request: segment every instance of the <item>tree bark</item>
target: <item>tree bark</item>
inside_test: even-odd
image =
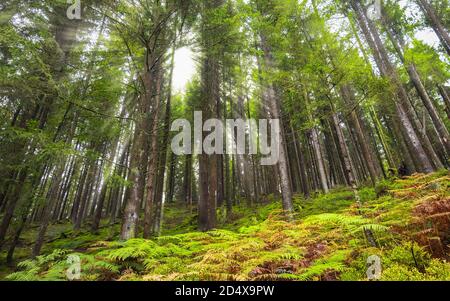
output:
[[[292,195],[290,177],[288,168],[288,161],[286,151],[286,145],[284,132],[282,128],[281,111],[281,102],[276,93],[272,82],[265,80],[267,100],[268,101],[271,118],[280,120],[280,126],[279,131],[277,134],[279,138],[279,160],[277,165],[280,177],[280,181],[281,187],[283,208],[289,219],[292,219],[292,214],[294,210],[292,200]],[[274,59],[272,55],[272,51],[268,43],[266,36],[262,33],[260,33],[261,41],[261,47],[264,54],[263,59],[264,57],[265,66],[268,70],[272,70],[275,66]]]
[[[445,86],[439,85],[438,86],[439,93],[440,93],[445,105],[445,110],[447,114],[448,119],[450,119],[450,94],[448,90]]]
[[[153,224],[152,223],[153,208],[155,204],[156,188],[158,161],[159,155],[164,156],[165,154],[158,154],[159,140],[159,135],[158,127],[159,127],[161,83],[162,79],[161,67],[158,63],[156,79],[154,86],[156,94],[152,102],[152,117],[150,139],[151,139],[150,154],[150,158],[148,163],[147,172],[148,173],[146,187],[145,211],[144,220],[144,238],[148,238],[151,236]]]
[[[57,200],[57,192],[60,186],[61,180],[65,165],[60,163],[55,167],[55,171],[53,176],[51,188],[50,188],[47,200],[47,203],[44,208],[43,215],[36,240],[32,250],[32,256],[33,258],[39,255],[43,244],[47,228],[50,222],[52,210],[54,205]]]
[[[374,160],[374,156],[371,152],[369,148],[369,142],[363,132],[363,130],[356,112],[357,108],[356,107],[351,109],[350,116],[350,120],[352,127],[356,133],[358,142],[361,147],[361,151],[363,156],[371,178],[372,184],[375,184],[378,178],[378,175],[375,166]],[[341,87],[341,93],[346,103],[353,107],[356,106],[356,102],[354,98],[354,95],[350,87],[346,85]]]
[[[356,0],[352,0],[351,4],[355,12],[360,27],[371,49],[381,73],[392,81],[396,88],[396,96],[399,101],[394,101],[397,115],[402,126],[401,129],[407,144],[409,152],[417,159],[419,171],[427,173],[434,171],[434,169],[430,160],[419,137],[416,132],[412,123],[408,116],[404,105],[409,102],[407,94],[402,85],[394,68],[389,61],[384,47],[382,44],[377,32],[374,30],[373,26],[369,26],[366,22],[365,14],[361,6],[360,2]],[[370,20],[367,21],[370,25]]]
[[[383,15],[382,18],[383,23],[388,33],[388,35],[400,59],[406,68],[410,78],[413,83],[416,90],[431,118],[434,126],[440,136],[441,141],[445,148],[447,153],[450,154],[450,135],[445,125],[442,121],[424,85],[416,68],[415,64],[411,63],[407,64],[405,60],[403,50],[404,46],[404,42],[391,30],[390,26],[389,21],[386,16]]]

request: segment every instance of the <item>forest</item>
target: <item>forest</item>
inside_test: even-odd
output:
[[[450,280],[450,1],[446,0],[17,0],[2,0],[0,4],[0,281],[332,281],[403,281]]]

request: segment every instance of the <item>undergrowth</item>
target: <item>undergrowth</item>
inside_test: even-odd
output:
[[[381,260],[381,280],[450,280],[449,252],[450,206],[450,177],[447,170],[430,175],[414,175],[407,178],[380,182],[375,188],[361,188],[358,193],[360,203],[356,203],[352,190],[342,188],[327,194],[318,194],[308,200],[299,197],[295,197],[296,222],[288,222],[283,219],[280,203],[275,195],[268,197],[265,203],[255,207],[237,206],[231,216],[219,215],[219,229],[204,233],[195,231],[196,223],[195,214],[189,214],[191,209],[168,206],[163,235],[152,240],[134,239],[124,242],[117,241],[118,225],[103,228],[96,236],[88,232],[74,233],[67,231],[46,245],[46,254],[31,260],[26,260],[19,263],[16,271],[6,276],[7,280],[67,280],[67,271],[72,264],[67,259],[70,254],[80,256],[81,280],[314,280],[367,280],[368,257],[376,254]],[[369,245],[366,235],[368,231],[374,236],[377,246]]]

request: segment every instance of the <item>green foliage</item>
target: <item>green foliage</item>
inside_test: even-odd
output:
[[[429,254],[416,244],[408,242],[402,245],[396,246],[393,250],[389,251],[383,259],[383,265],[385,268],[382,274],[382,280],[413,281],[450,280],[450,267],[448,263],[434,259],[432,261]]]
[[[107,280],[114,275],[119,273],[119,267],[99,257],[86,254],[76,253],[71,254],[66,250],[55,249],[51,254],[36,257],[34,260],[27,260],[18,264],[19,271],[11,274],[6,277],[7,280],[24,281],[63,281],[68,279],[66,275],[71,263],[67,261],[68,255],[75,255],[80,258],[81,278],[80,280]]]
[[[384,180],[377,182],[374,189],[377,197],[380,197],[387,194],[390,187],[391,183],[389,180],[385,180],[384,178]]]
[[[343,176],[332,172],[339,163],[333,160],[336,134],[329,123],[331,115],[338,116],[357,173],[358,181],[364,178],[364,163],[356,154],[359,146],[370,142],[384,166],[398,164],[402,159],[402,137],[397,137],[395,107],[400,86],[411,88],[405,66],[413,63],[439,114],[444,116],[444,104],[438,99],[437,86],[449,84],[449,60],[436,49],[413,37],[429,21],[410,18],[400,3],[386,2],[386,19],[373,29],[373,38],[380,28],[380,38],[386,43],[389,29],[401,40],[413,42],[402,46],[404,59],[385,43],[388,59],[392,59],[393,69],[381,62],[389,72],[377,72],[350,12],[343,10],[342,1],[253,0],[221,1],[116,1],[109,17],[103,16],[105,1],[91,1],[83,11],[83,21],[71,21],[65,17],[66,1],[6,1],[0,13],[0,190],[14,213],[11,224],[16,229],[22,219],[26,233],[19,235],[18,259],[27,259],[39,225],[28,225],[30,210],[37,219],[51,208],[70,210],[79,197],[86,212],[99,207],[99,203],[85,196],[103,197],[109,209],[115,208],[112,201],[134,186],[133,178],[146,180],[145,169],[131,165],[145,165],[145,155],[156,159],[159,148],[148,153],[140,151],[163,136],[163,126],[150,134],[148,120],[183,118],[192,119],[193,110],[206,109],[222,118],[233,117],[253,118],[267,115],[267,102],[278,103],[287,131],[286,138],[307,160],[287,160],[301,167],[292,169],[292,178],[298,178],[300,169],[305,170],[310,181],[315,175],[316,161],[310,147],[311,129],[317,130],[321,152],[333,183]],[[118,242],[119,225],[109,225],[95,234],[84,231],[71,231],[68,223],[51,225],[44,238],[43,255],[19,264],[19,270],[8,277],[12,280],[64,280],[68,254],[75,251],[83,263],[83,280],[180,280],[249,280],[268,279],[325,280],[331,278],[364,279],[364,257],[374,252],[383,256],[387,279],[447,278],[445,262],[429,259],[435,250],[426,244],[430,235],[447,251],[449,183],[448,171],[380,181],[374,188],[360,188],[357,199],[352,189],[342,187],[325,194],[312,190],[310,199],[294,196],[295,222],[286,222],[279,197],[261,195],[259,203],[248,206],[242,196],[234,196],[233,213],[218,209],[218,230],[198,233],[196,210],[174,202],[165,207],[163,235],[150,240],[136,239]],[[171,95],[172,72],[167,59],[171,47],[175,50],[192,42],[198,48],[199,74],[192,79],[184,94]],[[444,27],[448,27],[448,1],[440,0],[433,4]],[[368,141],[360,141],[349,120],[355,114],[365,134],[377,131]],[[174,160],[175,190],[180,190],[184,165],[179,157]],[[431,127],[422,104],[411,96],[413,108]],[[159,115],[158,111],[169,98],[173,107]],[[369,233],[376,240],[377,250],[368,247]],[[197,180],[198,166],[193,158],[194,173],[190,184]],[[349,97],[341,96],[344,86],[352,93]],[[243,171],[228,167],[228,175]],[[290,157],[294,151],[290,146],[286,151]],[[192,191],[193,200],[197,199],[198,191]],[[99,33],[93,42],[91,32]]]
[[[432,257],[427,248],[420,246],[411,239],[416,228],[410,228],[414,219],[412,215],[419,205],[434,201],[428,197],[446,189],[447,173],[440,172],[427,176],[415,176],[392,182],[384,196],[376,198],[374,189],[362,188],[359,192],[362,204],[357,208],[351,190],[339,189],[327,195],[320,195],[308,201],[296,196],[297,215],[298,221],[286,222],[280,212],[280,202],[276,200],[253,208],[242,206],[236,207],[235,218],[227,228],[206,232],[191,231],[158,237],[151,240],[133,239],[125,242],[113,241],[98,241],[108,237],[110,232],[101,230],[98,236],[81,232],[73,237],[61,238],[49,244],[50,249],[56,246],[66,248],[20,263],[18,271],[9,275],[7,280],[65,280],[65,273],[68,267],[66,260],[72,248],[82,248],[86,251],[75,253],[81,258],[82,280],[305,280],[366,280],[367,260],[372,254],[381,257],[382,271],[382,280],[448,280],[450,276],[449,263]],[[379,248],[369,247],[364,234],[365,230],[370,230],[379,244]],[[169,217],[175,221],[179,215],[186,216],[185,209],[172,207],[169,211]],[[406,191],[411,196],[410,187],[424,186],[415,200],[404,197]],[[60,231],[66,230],[61,226]]]
[[[338,272],[342,272],[345,268],[345,264],[344,262],[349,252],[347,249],[343,251],[337,251],[327,258],[321,259],[313,263],[314,264],[305,270],[302,274],[298,275],[297,279],[305,281],[306,280],[318,280],[318,278],[326,272],[331,272],[329,271]]]
[[[387,227],[379,224],[375,224],[370,221],[359,216],[352,216],[341,214],[335,214],[327,213],[325,214],[311,216],[305,219],[304,223],[308,225],[323,225],[331,228],[336,225],[342,227],[344,227],[350,231],[350,233],[359,233],[363,234],[363,230],[371,230],[377,232],[381,232],[389,230]]]
[[[366,203],[364,202],[370,201],[375,199],[379,196],[377,191],[376,188],[370,187],[363,187],[365,188],[361,188],[358,192],[359,197],[361,202]]]
[[[34,259],[26,260],[18,264],[18,269],[22,270],[8,275],[6,279],[11,280],[25,281],[48,280],[62,280],[60,272],[62,272],[60,262],[68,252],[66,250],[62,250],[56,249],[51,254],[39,256]],[[41,274],[45,271],[44,275]]]
[[[353,192],[349,189],[345,188],[339,188],[341,189],[336,189],[327,194],[320,194],[315,197],[308,200],[305,200],[301,198],[295,198],[294,201],[300,218],[307,216],[328,212],[329,213],[336,213],[341,212],[345,210],[354,203],[354,196]]]
[[[405,53],[405,58],[408,62],[413,63],[418,67],[419,73],[423,75],[422,78],[424,78],[426,83],[431,81],[440,83],[444,83],[450,77],[449,66],[448,61],[444,61],[440,59],[438,53],[430,46],[414,38],[412,45]]]

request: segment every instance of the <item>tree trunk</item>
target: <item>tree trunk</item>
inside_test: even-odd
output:
[[[378,178],[378,175],[375,166],[374,160],[374,156],[371,152],[369,148],[369,142],[363,132],[363,130],[356,112],[357,108],[356,107],[351,109],[350,116],[350,121],[351,125],[357,136],[357,139],[361,147],[361,151],[368,169],[372,184],[375,184]],[[356,106],[356,102],[354,98],[354,95],[350,87],[345,84],[341,89],[341,93],[343,97],[347,104],[353,107]]]
[[[145,133],[144,135],[145,127],[145,122],[142,120],[137,120],[134,136],[134,141],[130,153],[130,163],[128,179],[132,184],[131,185],[126,193],[127,197],[123,214],[123,217],[121,233],[121,240],[127,240],[133,238],[137,235],[137,225],[139,217],[140,201],[140,184],[142,183],[141,178],[144,174],[143,169],[145,168],[140,164],[141,160],[141,156],[143,155],[145,146]]]
[[[0,251],[5,240],[6,235],[17,204],[20,198],[21,191],[27,177],[27,170],[22,170],[18,176],[18,185],[15,185],[14,189],[11,190],[9,199],[6,205],[5,213],[3,217],[2,222],[0,225]]]
[[[442,44],[448,55],[450,55],[450,37],[446,30],[439,19],[434,9],[430,3],[426,0],[417,0],[417,2],[424,13],[428,21],[433,29],[440,40]]]
[[[308,183],[308,178],[306,174],[306,166],[303,152],[298,149],[301,147],[299,142],[298,141],[297,134],[294,129],[292,125],[290,126],[293,139],[294,151],[299,175],[299,179],[301,187],[302,192],[306,198],[309,198],[310,194]]]
[[[430,96],[426,90],[424,85],[417,70],[415,65],[411,63],[407,65],[406,64],[403,53],[404,43],[401,38],[392,31],[390,27],[390,23],[386,16],[383,16],[382,19],[385,27],[388,33],[388,35],[399,57],[405,66],[411,80],[412,81],[417,92],[429,114],[433,122],[435,128],[439,134],[442,142],[445,148],[447,153],[450,154],[450,135],[445,125],[442,121],[432,101]]]
[[[396,87],[398,101],[394,100],[395,104],[396,112],[402,126],[401,128],[409,150],[412,156],[416,156],[420,171],[428,173],[434,171],[432,164],[408,116],[404,105],[409,102],[407,94],[402,85],[394,68],[390,63],[385,50],[377,33],[372,26],[367,26],[365,14],[359,1],[352,0],[351,4],[356,14],[357,19],[361,29],[371,49],[381,73],[385,76],[389,78]],[[367,21],[370,25],[370,20]]]
[[[152,102],[152,118],[150,138],[151,139],[150,154],[150,158],[148,163],[147,172],[146,195],[145,204],[144,227],[144,238],[149,238],[151,235],[153,226],[152,222],[153,208],[155,204],[156,189],[155,185],[157,180],[156,178],[158,169],[158,160],[159,156],[165,156],[165,154],[158,154],[159,140],[159,133],[158,126],[159,128],[160,104],[161,99],[160,95],[161,91],[162,74],[160,69],[161,65],[158,65],[156,80],[154,84],[156,94]]]
[[[339,119],[336,113],[333,112],[332,115],[333,125],[335,129],[337,136],[338,143],[343,162],[344,171],[351,187],[354,189],[356,188],[356,178],[353,170],[350,156],[346,141],[343,133],[341,128]]]
[[[282,202],[283,208],[289,219],[292,219],[292,214],[294,210],[292,200],[292,195],[289,171],[284,132],[282,128],[281,111],[281,101],[276,94],[275,89],[272,83],[265,80],[266,92],[271,118],[280,120],[280,125],[279,132],[277,133],[279,140],[279,159],[277,164],[280,177],[281,190],[282,194]],[[274,59],[272,55],[271,50],[266,37],[263,33],[260,34],[261,40],[261,47],[264,54],[263,59],[264,57],[265,66],[270,72],[274,67]]]
[[[33,258],[39,255],[43,244],[47,228],[50,222],[52,210],[54,205],[57,200],[57,192],[59,188],[62,179],[62,175],[64,171],[65,163],[60,164],[55,167],[55,171],[53,176],[51,188],[50,188],[47,200],[48,200],[44,208],[43,216],[41,222],[40,220],[40,225],[36,241],[32,250],[32,256]]]
[[[450,119],[450,94],[445,86],[439,85],[438,86],[439,93],[440,93],[445,105],[445,110],[447,114],[448,119]]]

